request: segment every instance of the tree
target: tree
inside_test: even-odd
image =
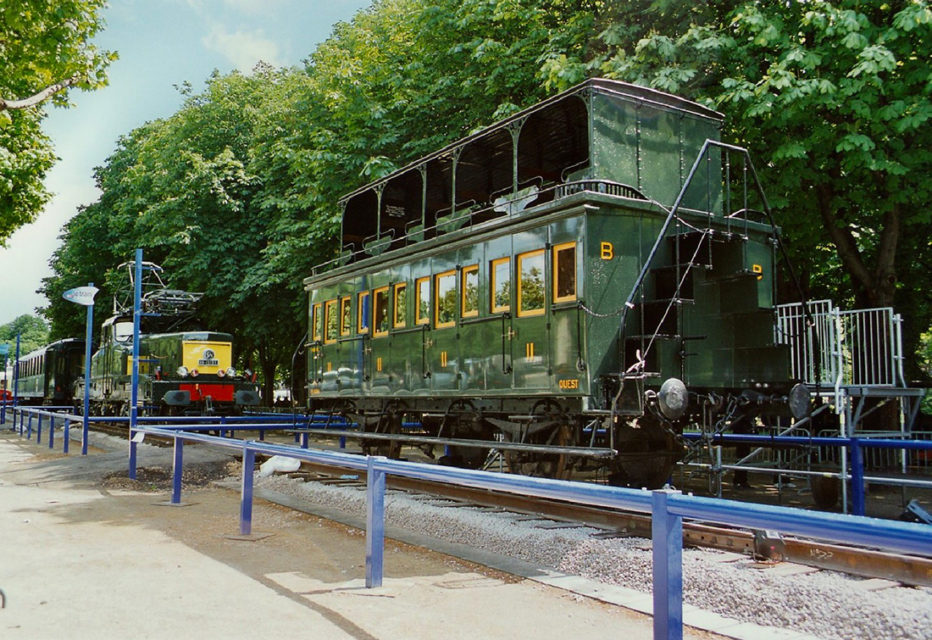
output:
[[[0,4],[0,68],[4,69],[0,81],[0,246],[20,226],[33,220],[49,196],[41,182],[55,159],[50,140],[41,132],[40,124],[44,114],[41,104],[50,99],[58,106],[67,106],[67,88],[74,86],[90,91],[106,84],[105,69],[115,55],[98,49],[89,41],[102,27],[99,15],[106,0],[19,0]]]
[[[902,306],[914,314],[908,326],[909,343],[915,348],[919,333],[930,325],[930,297],[923,278],[910,277],[916,263],[930,262],[928,242],[920,242],[930,221],[928,175],[932,174],[932,86],[928,79],[932,13],[926,0],[866,3],[855,0],[820,1],[803,3],[717,2],[691,4],[666,1],[621,4],[600,36],[605,48],[599,56],[547,62],[548,79],[557,87],[582,73],[597,73],[677,93],[703,102],[727,114],[725,138],[747,146],[763,171],[767,194],[790,245],[794,261],[809,277],[809,288],[819,295],[848,298],[859,307]],[[840,271],[845,275],[844,283],[831,275]]]
[[[8,345],[8,356],[11,362],[15,357],[16,351],[17,334],[20,336],[20,355],[22,356],[43,346],[48,343],[49,328],[40,317],[25,314],[4,325],[0,326],[0,344]]]

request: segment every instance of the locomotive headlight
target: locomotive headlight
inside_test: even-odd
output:
[[[197,377],[199,374],[198,370],[195,368],[190,371],[190,376],[193,377]]]
[[[229,367],[226,371],[226,376],[232,378],[236,376],[236,371],[233,367]]]
[[[808,387],[802,383],[798,383],[792,387],[789,393],[787,401],[791,414],[795,419],[799,420],[808,415],[811,407],[811,398]]]
[[[669,378],[662,385],[658,394],[658,401],[661,412],[667,419],[674,420],[680,418],[686,411],[688,403],[688,392],[684,383],[680,380],[676,378]]]
[[[184,366],[179,366],[176,372],[179,377],[183,378],[187,377],[189,373],[188,369]]]
[[[222,369],[218,369],[217,374],[217,376],[221,378],[225,376],[226,372]]]

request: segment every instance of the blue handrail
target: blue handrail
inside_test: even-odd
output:
[[[182,458],[181,449],[183,441],[195,441],[243,451],[240,530],[243,535],[251,534],[254,463],[256,454],[287,456],[298,460],[341,466],[367,473],[367,528],[366,587],[381,587],[383,569],[385,476],[392,475],[561,500],[575,503],[652,513],[653,548],[654,638],[682,640],[682,518],[686,518],[791,533],[835,542],[859,544],[898,552],[932,556],[932,526],[849,515],[806,511],[802,509],[745,503],[683,495],[670,490],[646,491],[576,482],[494,473],[334,452],[313,450],[253,441],[238,441],[174,429],[147,427],[136,431],[173,438],[176,444],[172,502],[180,501]]]

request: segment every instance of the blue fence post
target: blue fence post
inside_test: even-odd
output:
[[[36,443],[39,444],[41,443],[42,432],[43,422],[43,416],[39,413],[37,420]]]
[[[49,432],[48,439],[49,443],[48,445],[49,449],[54,449],[54,416],[49,416]]]
[[[858,438],[850,438],[851,465],[851,485],[852,513],[855,515],[865,515],[865,488],[863,462],[863,452]]]
[[[669,496],[678,492],[670,490],[654,490],[652,494],[652,559],[653,581],[653,620],[654,640],[682,640],[682,517],[668,513],[667,505]]]
[[[385,458],[369,456],[367,460],[367,515],[366,538],[366,588],[382,587],[384,550],[384,510],[386,477],[385,472],[375,467],[376,461]]]
[[[71,421],[66,418],[63,430],[63,453],[67,455],[69,453],[70,435],[70,427]]]
[[[183,473],[183,451],[184,443],[183,439],[179,437],[174,437],[173,474],[173,487],[171,501],[172,504],[180,504],[181,498],[182,479]]]
[[[240,533],[243,535],[251,535],[253,492],[253,485],[255,466],[255,451],[247,447],[244,447],[243,456],[243,466],[241,488],[241,504]]]
[[[128,478],[135,480],[137,473],[137,449],[136,434],[131,426],[128,430],[129,432],[129,450],[128,473]]]

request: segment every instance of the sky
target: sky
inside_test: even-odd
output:
[[[100,196],[93,179],[93,167],[102,166],[115,149],[118,138],[148,121],[170,116],[181,106],[183,98],[175,87],[187,81],[199,92],[214,68],[224,74],[236,69],[248,74],[259,60],[278,66],[298,65],[329,36],[335,23],[350,20],[358,11],[371,5],[371,0],[112,0],[103,15],[106,25],[94,41],[101,49],[115,50],[120,56],[109,68],[109,86],[93,92],[71,91],[72,108],[50,108],[43,128],[52,141],[59,160],[44,182],[53,196],[35,222],[18,230],[0,250],[0,279],[4,288],[0,301],[0,326],[47,304],[44,297],[36,292],[43,278],[52,274],[48,262],[60,242],[61,227],[77,212],[79,206],[92,203]],[[76,313],[84,312],[76,304]]]

